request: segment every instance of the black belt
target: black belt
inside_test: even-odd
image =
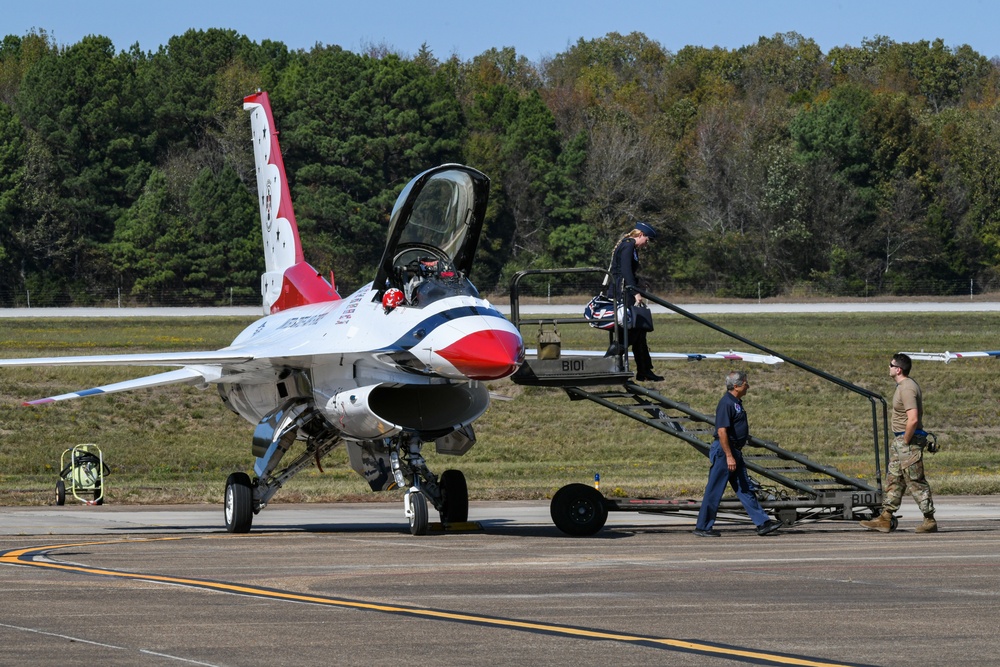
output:
[[[926,436],[927,432],[921,429],[914,431],[914,436]],[[894,436],[898,437],[904,435],[905,431],[903,432],[894,432]]]

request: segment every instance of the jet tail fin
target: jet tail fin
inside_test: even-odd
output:
[[[297,306],[340,299],[331,279],[330,283],[304,260],[292,203],[269,100],[267,92],[259,91],[244,98],[244,108],[250,112],[261,224],[264,245],[265,267],[261,287],[265,312],[273,313]]]

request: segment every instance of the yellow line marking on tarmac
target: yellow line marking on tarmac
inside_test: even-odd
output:
[[[218,581],[113,570],[35,560],[50,551],[73,547],[204,538],[178,537],[164,537],[139,540],[108,540],[29,547],[0,553],[0,563],[46,568],[61,571],[169,584],[265,598],[336,607],[366,610],[474,624],[484,626],[523,630],[555,635],[617,641],[639,645],[685,651],[761,664],[813,667],[853,667],[856,663],[831,662],[820,659],[771,653],[685,640],[635,635],[552,624],[501,618],[422,608],[382,604],[307,594]]]

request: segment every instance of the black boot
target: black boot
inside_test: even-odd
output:
[[[636,380],[643,381],[661,381],[665,378],[656,374],[653,370],[651,358],[646,339],[646,332],[634,331],[629,334],[634,334],[634,338],[632,346],[636,364]]]

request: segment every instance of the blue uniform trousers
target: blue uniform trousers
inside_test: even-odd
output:
[[[741,451],[732,446],[731,449],[736,461],[736,471],[729,472],[725,454],[719,441],[715,440],[710,449],[710,470],[696,527],[700,530],[710,530],[714,526],[720,502],[725,491],[727,483],[731,485],[744,508],[755,525],[759,527],[769,520],[769,516],[764,512],[752,490]]]

